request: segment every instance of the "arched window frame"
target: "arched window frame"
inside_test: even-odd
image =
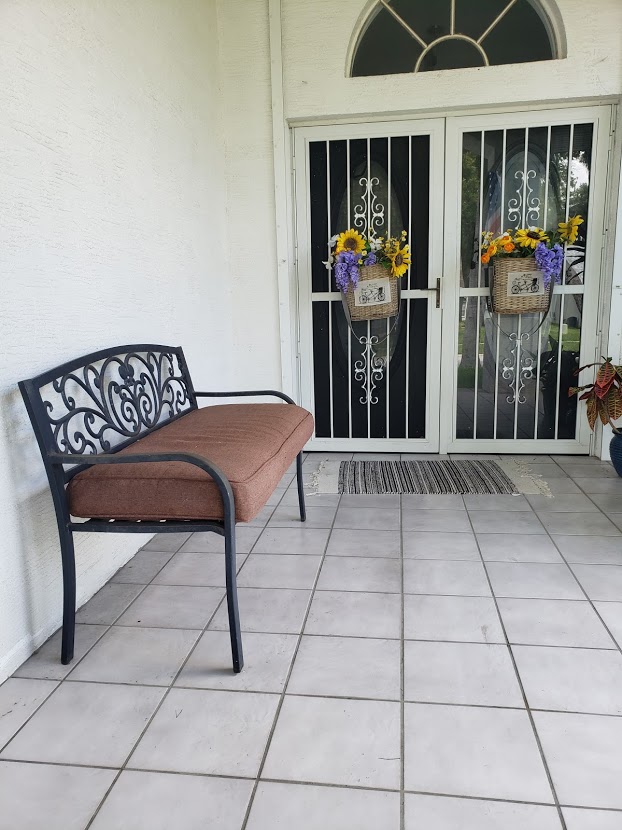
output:
[[[353,77],[353,67],[359,45],[369,26],[380,11],[385,9],[426,49],[420,56],[412,74],[417,74],[423,58],[433,46],[452,37],[469,42],[483,54],[485,67],[490,65],[481,43],[517,0],[508,0],[502,12],[482,34],[478,40],[454,32],[453,24],[456,4],[460,0],[451,0],[451,15],[450,28],[452,33],[427,43],[391,8],[391,0],[369,0],[358,20],[351,37],[346,60],[346,77]],[[567,42],[561,13],[554,0],[528,0],[542,21],[546,29],[553,47],[553,59],[562,59],[567,57]]]

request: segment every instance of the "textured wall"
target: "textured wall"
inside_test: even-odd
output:
[[[228,260],[227,275],[233,298],[233,356],[236,380],[240,388],[281,387],[275,228],[268,0],[218,0],[219,34],[221,60],[223,123],[226,138],[227,238]]]
[[[622,28],[622,3],[618,0],[556,0],[565,26],[568,58],[558,61],[451,71],[354,78],[346,78],[345,73],[350,37],[362,13],[371,4],[366,0],[312,0],[303,4],[296,0],[283,0],[283,12],[286,117],[305,118],[421,111],[524,102],[586,98],[622,94],[622,51],[620,45],[620,32]]]
[[[230,375],[230,300],[222,250],[224,188],[215,3],[198,0],[58,0],[4,0],[0,7],[0,112],[0,274],[0,639],[0,681],[60,624],[61,574],[52,507],[41,462],[15,382],[79,354],[116,344],[157,341],[184,345],[197,387],[220,386]],[[79,602],[85,601],[135,551],[143,537],[83,535],[77,546]]]

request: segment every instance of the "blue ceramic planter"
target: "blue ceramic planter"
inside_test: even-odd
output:
[[[622,432],[615,432],[612,437],[610,444],[610,455],[613,466],[619,476],[622,477]]]

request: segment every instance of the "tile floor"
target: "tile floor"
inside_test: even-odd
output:
[[[555,497],[487,496],[309,496],[307,526],[297,522],[295,485],[290,471],[258,519],[239,528],[239,589],[246,662],[243,674],[231,674],[223,582],[222,540],[213,535],[155,537],[79,613],[76,659],[70,668],[60,666],[57,634],[0,687],[0,830],[432,830],[622,830],[622,483],[609,466],[587,458],[534,458],[544,469]],[[304,461],[307,480],[319,458],[312,454]]]

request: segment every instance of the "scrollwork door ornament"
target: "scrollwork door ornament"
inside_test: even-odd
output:
[[[353,210],[354,214],[354,226],[358,230],[365,236],[370,237],[376,236],[385,224],[385,206],[379,202],[373,188],[379,185],[379,177],[373,177],[360,177],[359,183],[363,189],[361,196],[362,202],[354,206]]]
[[[515,178],[519,184],[516,190],[516,196],[508,200],[507,211],[507,216],[509,223],[513,224],[522,222],[523,208],[523,199],[524,203],[525,224],[530,225],[537,224],[540,218],[541,206],[541,200],[537,197],[533,196],[534,190],[529,182],[537,177],[537,173],[534,169],[527,170],[526,177],[523,170],[519,170],[515,172]]]
[[[508,356],[502,361],[502,378],[509,381],[508,386],[511,391],[506,400],[509,405],[517,402],[525,405],[527,398],[522,394],[527,381],[534,379],[536,366],[533,358],[526,354],[526,345],[530,338],[532,332],[525,332],[519,336],[517,332],[513,332],[508,335],[509,342],[513,344]]]

